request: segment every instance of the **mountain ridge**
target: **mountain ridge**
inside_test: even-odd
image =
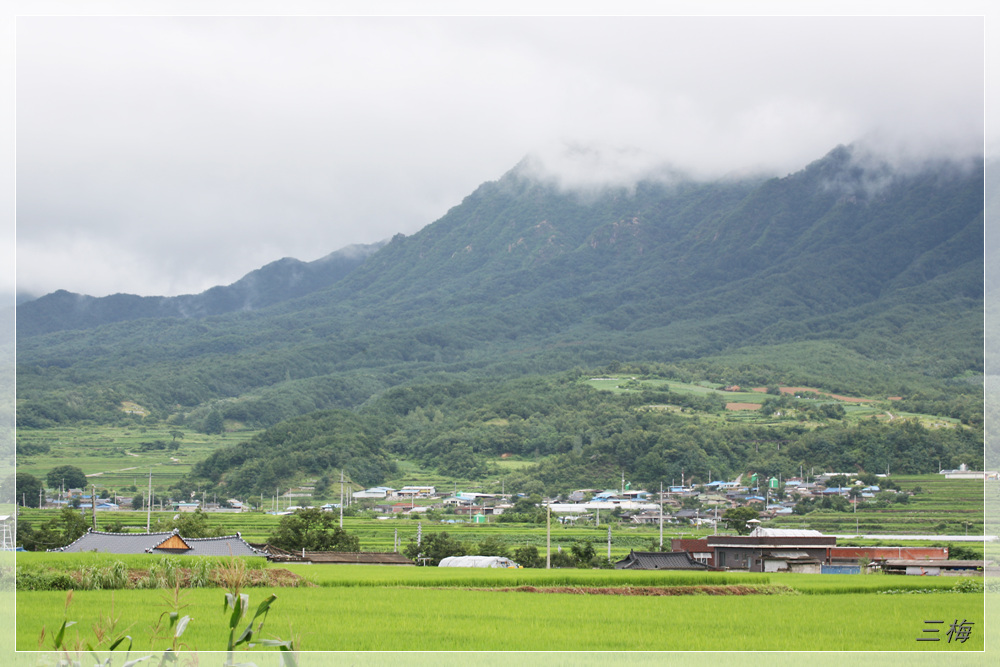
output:
[[[255,310],[326,287],[347,275],[387,242],[351,245],[309,262],[287,257],[269,263],[248,273],[228,286],[214,286],[200,293],[170,297],[160,296],[142,296],[120,293],[102,297],[95,297],[59,290],[17,305],[17,336],[26,337],[66,330],[90,329],[120,321],[148,318],[205,318],[232,312]]]
[[[130,320],[78,332],[58,331],[19,340],[24,387],[30,396],[54,395],[58,377],[122,386],[158,410],[185,410],[225,398],[262,403],[293,391],[285,416],[316,408],[358,406],[380,391],[432,373],[514,373],[601,366],[613,360],[672,363],[759,349],[771,350],[773,372],[814,378],[825,369],[822,356],[838,357],[838,347],[867,359],[864,371],[837,368],[839,391],[892,390],[904,384],[941,382],[966,372],[982,373],[983,200],[982,164],[940,164],[905,172],[858,157],[850,147],[840,147],[800,171],[781,178],[694,182],[649,182],[580,195],[514,171],[479,187],[443,216],[410,236],[396,235],[341,278],[315,290],[253,310],[219,314],[197,320]],[[800,342],[819,346],[809,360],[787,355]]]

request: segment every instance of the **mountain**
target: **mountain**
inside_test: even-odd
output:
[[[983,372],[983,164],[939,162],[901,171],[849,147],[839,147],[802,170],[782,178],[700,182],[678,178],[581,193],[535,177],[526,164],[478,188],[440,219],[411,236],[398,235],[337,281],[294,298],[273,298],[271,305],[246,311],[237,297],[226,301],[229,312],[196,318],[163,318],[137,308],[120,321],[84,329],[100,321],[49,308],[45,318],[19,307],[19,371],[20,419],[37,424],[76,418],[82,404],[110,418],[124,394],[164,416],[176,412],[196,415],[216,404],[231,418],[264,425],[315,409],[358,406],[391,387],[442,375],[508,376],[628,362],[683,365],[731,382],[817,383],[840,393],[878,392],[886,395],[963,386]]]
[[[171,297],[143,297],[126,293],[97,298],[60,290],[37,299],[17,303],[17,335],[22,338],[59,331],[89,329],[120,321],[149,318],[202,318],[234,312],[256,310],[330,286],[354,270],[382,246],[383,243],[349,246],[309,263],[286,257],[249,273],[231,285],[214,287],[200,294]]]

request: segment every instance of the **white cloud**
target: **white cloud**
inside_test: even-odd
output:
[[[820,18],[248,18],[24,17],[18,23],[18,278],[21,288],[41,292],[62,288],[97,295],[121,291],[171,295],[224,284],[282,255],[312,260],[345,245],[413,232],[440,216],[483,181],[496,178],[530,153],[570,184],[633,178],[667,164],[705,177],[759,168],[787,174],[841,144],[864,138],[914,155],[970,153],[983,144],[982,19]]]

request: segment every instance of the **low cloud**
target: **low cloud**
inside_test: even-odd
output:
[[[537,168],[567,187],[592,187],[681,172],[703,179],[743,173],[789,174],[841,144],[864,140],[895,162],[974,154],[983,146],[983,35],[981,18],[526,18],[53,18],[27,17],[18,21],[18,287],[40,293],[62,288],[95,295],[122,292],[171,295],[231,283],[254,268],[287,255],[309,261],[347,245],[412,233],[444,214],[483,181],[495,180],[528,154]]]

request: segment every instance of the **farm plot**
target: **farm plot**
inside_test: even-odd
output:
[[[277,635],[291,635],[303,651],[461,650],[616,651],[666,651],[747,650],[750,639],[755,650],[898,650],[983,651],[983,596],[930,592],[917,595],[880,595],[857,593],[824,596],[821,604],[810,595],[660,596],[584,595],[456,588],[323,587],[286,589],[248,589],[252,606],[273,592],[278,597],[265,627]],[[164,649],[170,642],[153,634],[158,615],[177,606],[168,592],[128,591],[77,591],[65,618],[79,620],[69,641],[86,641],[92,621],[87,610],[109,610],[129,632],[138,650]],[[193,618],[183,638],[188,648],[203,651],[224,649],[227,632],[226,617],[221,611],[222,592],[216,588],[182,591],[183,612]],[[19,594],[17,601],[17,649],[38,650],[41,628],[56,629],[64,617],[66,593],[56,591]],[[918,642],[927,619],[969,623],[972,630],[965,642]],[[613,619],[630,619],[627,629]]]
[[[805,515],[793,515],[771,519],[767,525],[782,528],[811,528],[829,534],[853,534],[857,531],[861,534],[923,534],[982,535],[984,530],[984,482],[980,480],[945,479],[943,475],[931,475],[894,476],[890,477],[902,490],[913,494],[906,504],[894,504],[884,507],[862,506],[855,516],[854,512],[815,511]]]
[[[19,429],[18,434],[18,471],[27,472],[43,480],[50,469],[63,465],[77,465],[97,487],[130,495],[123,490],[132,486],[144,491],[151,470],[154,488],[158,491],[168,488],[189,473],[194,463],[203,459],[220,446],[240,442],[251,437],[254,431],[228,432],[220,435],[206,435],[189,429],[170,426],[109,426],[57,427],[42,429]]]
[[[853,397],[828,392],[817,388],[781,386],[778,391],[785,397],[798,397],[783,415],[762,413],[760,409],[765,400],[772,398],[765,387],[742,388],[732,387],[725,391],[718,383],[703,381],[690,383],[667,379],[642,379],[629,376],[590,378],[586,383],[599,390],[622,393],[646,390],[671,392],[677,395],[702,397],[713,395],[724,401],[725,409],[713,417],[732,423],[750,423],[758,425],[775,425],[794,422],[801,426],[815,426],[824,422],[799,413],[797,408],[827,403],[836,405],[843,409],[845,418],[853,422],[874,417],[881,420],[915,419],[927,428],[961,427],[959,420],[935,415],[898,412],[892,409],[891,402],[883,398]],[[651,407],[683,413],[676,405],[657,405]]]

